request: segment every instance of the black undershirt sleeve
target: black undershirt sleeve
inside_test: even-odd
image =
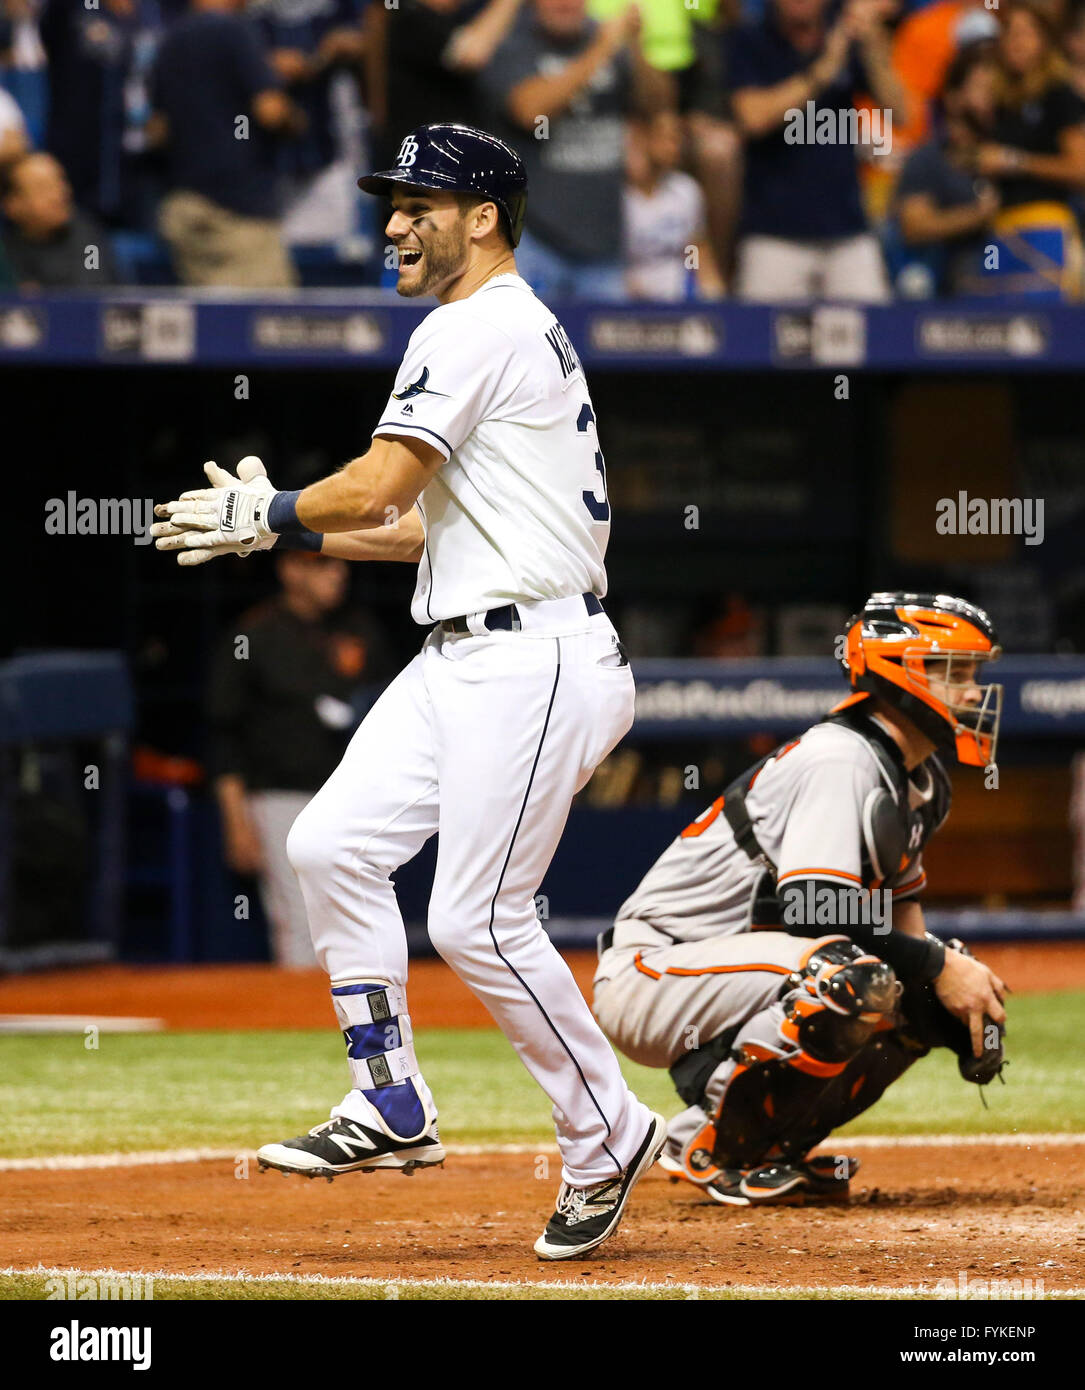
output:
[[[842,886],[838,888],[821,880],[800,879],[789,883],[778,895],[782,910],[782,929],[793,935],[813,938],[838,933],[846,935],[861,948],[892,966],[899,979],[906,985],[931,982],[940,974],[944,963],[945,946],[930,934],[920,938],[864,920],[863,895],[859,889]],[[824,913],[825,895],[830,891],[836,895],[835,911]],[[818,921],[810,919],[809,905],[819,901]]]

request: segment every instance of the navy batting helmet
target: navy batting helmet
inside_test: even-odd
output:
[[[387,196],[395,185],[468,193],[497,204],[513,246],[519,244],[527,202],[527,179],[521,159],[507,144],[487,132],[457,123],[434,123],[417,128],[402,140],[394,168],[364,176],[358,180],[358,187],[369,193]]]

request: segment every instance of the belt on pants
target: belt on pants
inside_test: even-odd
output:
[[[598,935],[597,940],[597,946],[598,956],[601,958],[603,954],[613,946],[615,933],[615,929],[611,927]]]
[[[511,603],[500,607],[492,609],[479,617],[488,631],[519,631],[521,627],[521,618],[516,604]],[[441,621],[438,625],[445,633],[463,634],[471,632],[468,616],[465,615]],[[603,605],[593,593],[584,593],[582,597],[587,614],[593,616],[603,612]]]

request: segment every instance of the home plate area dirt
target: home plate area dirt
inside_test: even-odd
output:
[[[556,1157],[528,1153],[450,1156],[444,1169],[413,1175],[347,1175],[331,1183],[257,1172],[255,1162],[221,1160],[150,1167],[0,1173],[0,1267],[54,1266],[178,1272],[361,1276],[382,1280],[427,1279],[692,1283],[709,1287],[758,1285],[768,1289],[862,1285],[890,1290],[959,1280],[1040,1279],[1047,1294],[1085,1286],[1085,1144],[1044,1145],[1042,1139],[1032,1148],[981,1145],[865,1147],[849,1205],[759,1208],[720,1207],[655,1171],[638,1186],[619,1234],[594,1256],[562,1264],[536,1262],[530,1246],[549,1213],[559,1179]]]

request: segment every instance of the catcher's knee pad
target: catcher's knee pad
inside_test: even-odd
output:
[[[892,968],[840,935],[816,940],[786,983],[778,1008],[783,1012],[776,1027],[753,1031],[737,1042],[733,1055],[736,1063],[712,1117],[715,1141],[712,1154],[714,1167],[747,1167],[774,1157],[803,1153],[811,1146],[806,1138],[810,1116],[818,1110],[824,1092],[879,1030],[889,1030],[895,1023],[899,986]],[[708,1135],[704,1135],[698,1147],[705,1148]]]
[[[845,937],[837,936],[817,940],[790,981],[794,985],[783,1001],[785,1017],[780,1027],[781,1036],[797,1049],[789,1063],[814,1075],[832,1076],[865,1045],[875,1031],[893,1025],[901,989],[891,966],[867,953]]]

